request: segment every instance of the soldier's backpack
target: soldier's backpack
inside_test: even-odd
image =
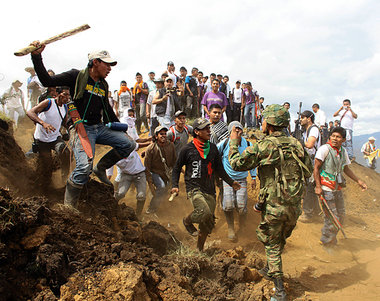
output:
[[[303,193],[304,187],[307,178],[311,177],[312,171],[307,166],[312,166],[310,157],[304,150],[302,147],[297,147],[298,141],[292,137],[274,137],[272,136],[267,138],[277,146],[280,156],[280,164],[277,164],[274,168],[275,175],[274,182],[277,197],[290,202],[295,196],[300,197]],[[299,158],[305,158],[302,160]]]

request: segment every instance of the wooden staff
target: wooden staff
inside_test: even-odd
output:
[[[80,26],[71,30],[65,32],[50,38],[41,42],[42,46],[44,44],[46,45],[57,41],[73,35],[88,29],[91,27],[87,24],[84,25]],[[14,55],[19,56],[23,56],[28,54],[32,52],[37,49],[37,48],[33,46],[29,46],[15,52]]]

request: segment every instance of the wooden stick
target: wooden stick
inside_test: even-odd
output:
[[[88,29],[91,27],[87,24],[84,25],[80,26],[71,30],[65,32],[50,38],[41,42],[41,44],[45,44],[46,45],[57,41],[73,35]],[[29,46],[27,47],[19,50],[14,53],[14,55],[19,56],[23,56],[28,54],[32,52],[37,49],[37,48],[33,46]]]

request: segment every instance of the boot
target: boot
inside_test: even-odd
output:
[[[208,233],[200,232],[199,232],[198,236],[197,247],[199,251],[203,251],[204,245],[208,235]]]
[[[236,241],[236,235],[234,229],[234,212],[232,211],[224,211],[225,214],[228,227],[228,239],[233,242]]]
[[[84,186],[73,183],[69,178],[66,183],[66,186],[64,198],[64,205],[72,207],[76,208],[75,207],[77,202],[80,196],[83,187]]]
[[[136,208],[136,215],[138,218],[140,220],[143,209],[144,208],[145,200],[141,201],[137,201]]]
[[[244,230],[246,225],[247,213],[239,213],[239,233],[240,233]]]
[[[106,184],[111,185],[112,185],[106,174],[106,170],[114,165],[120,160],[123,158],[115,149],[113,149],[110,151],[102,157],[98,163],[93,169],[93,171],[100,181]]]
[[[276,277],[278,278],[273,278],[273,280],[275,287],[275,293],[273,297],[272,298],[277,301],[287,301],[287,297],[284,286],[283,281],[281,277]]]
[[[198,231],[195,227],[192,222],[191,215],[191,214],[185,218],[183,218],[183,223],[186,229],[190,235],[194,236],[198,236]]]

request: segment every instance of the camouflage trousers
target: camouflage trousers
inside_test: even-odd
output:
[[[198,188],[189,192],[188,193],[188,198],[192,203],[194,209],[191,215],[191,219],[192,223],[198,223],[200,232],[210,234],[215,225],[214,213],[216,205],[216,200],[215,195],[213,195],[201,192]]]
[[[269,269],[268,275],[272,277],[283,277],[281,256],[287,239],[291,234],[296,225],[297,220],[301,213],[301,207],[300,203],[293,206],[283,206],[283,205],[267,203],[266,207],[261,216],[261,222],[256,230],[258,238],[264,245]]]

